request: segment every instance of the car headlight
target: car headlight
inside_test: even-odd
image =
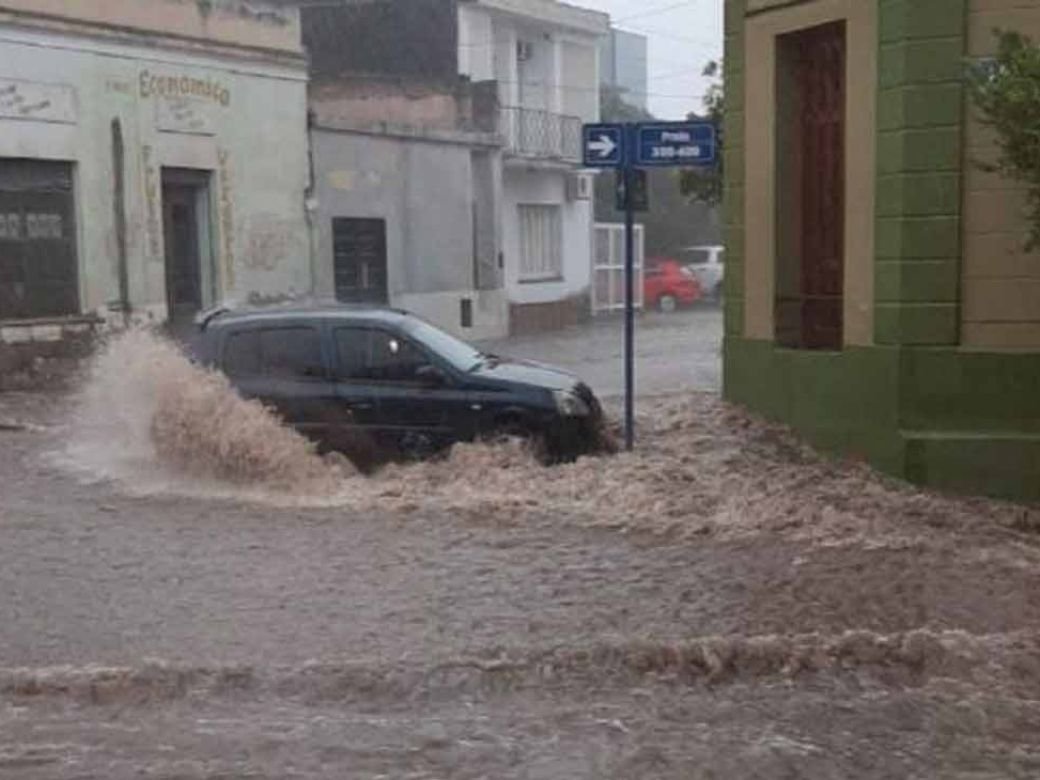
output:
[[[590,415],[591,411],[587,403],[571,391],[563,390],[553,391],[553,397],[557,411],[563,416],[572,417],[582,417]]]

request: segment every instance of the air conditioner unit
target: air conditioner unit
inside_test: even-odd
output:
[[[592,199],[593,195],[593,179],[592,175],[584,173],[573,173],[568,175],[567,180],[567,197],[569,201],[587,201]]]
[[[524,41],[522,40],[517,42],[517,60],[520,62],[525,62],[531,60],[533,56],[533,44],[529,41]]]

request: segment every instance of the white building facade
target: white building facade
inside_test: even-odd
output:
[[[607,15],[549,0],[459,0],[459,72],[474,82],[497,81],[503,154],[500,261],[512,332],[558,327],[574,322],[588,315],[593,237],[592,175],[581,171],[581,125],[599,120],[600,47],[610,28]]]
[[[225,300],[266,299],[310,293],[314,281],[305,203],[308,180],[306,73],[297,10],[264,1],[108,0],[104,3],[70,3],[59,0],[0,0],[0,324],[4,341],[52,337],[68,323],[80,319],[188,320],[198,310]]]

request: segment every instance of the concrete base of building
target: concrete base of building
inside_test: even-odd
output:
[[[724,396],[729,400],[777,422],[788,424],[819,449],[869,462],[883,472],[923,485],[949,491],[1021,500],[1040,499],[1040,353],[973,352],[955,348],[881,346],[848,348],[838,353],[787,349],[765,341],[727,337],[724,352]]]
[[[81,360],[91,353],[104,321],[94,317],[72,317],[34,320],[0,321],[0,391],[34,389],[65,384],[78,367]]]
[[[521,335],[561,329],[588,321],[591,317],[590,300],[584,295],[553,302],[532,304],[509,304],[509,329],[511,335]]]

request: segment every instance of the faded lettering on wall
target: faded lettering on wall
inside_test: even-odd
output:
[[[145,194],[147,210],[147,231],[150,256],[153,261],[161,260],[163,256],[160,247],[160,242],[162,231],[159,218],[159,197],[158,176],[153,161],[153,148],[149,145],[142,145],[142,152]]]
[[[219,209],[219,219],[221,227],[225,281],[225,290],[232,290],[235,284],[233,247],[234,243],[234,192],[231,180],[230,154],[227,149],[220,149],[218,153],[218,169],[220,186]]]
[[[156,96],[168,98],[193,98],[210,100],[224,107],[229,106],[231,101],[231,90],[220,82],[207,78],[198,78],[185,75],[181,76],[154,74],[146,70],[140,73],[139,84],[141,97],[146,98]]]
[[[209,104],[201,100],[189,98],[163,98],[156,101],[156,125],[160,131],[212,136],[215,132]]]
[[[4,79],[0,79],[0,118],[30,120],[70,124],[76,124],[77,116],[75,90],[70,86]]]

